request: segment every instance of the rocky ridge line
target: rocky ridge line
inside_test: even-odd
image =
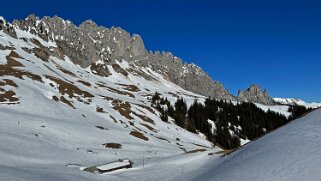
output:
[[[249,88],[243,91],[239,90],[238,93],[237,99],[240,101],[249,102],[253,102],[262,104],[267,105],[275,105],[276,103],[269,95],[266,89],[262,90],[261,89],[260,87],[254,84],[252,84]]]
[[[136,34],[131,35],[126,31],[118,27],[104,28],[106,27],[98,26],[91,20],[85,21],[78,26],[74,25],[71,21],[63,19],[57,16],[50,17],[46,16],[41,19],[33,15],[31,15],[23,20],[14,20],[11,26],[18,29],[29,32],[38,36],[46,41],[51,41],[56,43],[62,53],[68,56],[74,63],[79,65],[84,68],[91,66],[96,62],[101,61],[108,65],[115,63],[117,59],[119,61],[126,60],[129,64],[144,67],[149,67],[156,71],[172,82],[189,91],[221,100],[234,101],[238,99],[230,93],[224,87],[222,83],[214,80],[205,72],[201,68],[194,64],[188,64],[179,58],[175,56],[170,52],[146,51],[144,43],[140,36]],[[261,94],[255,95],[251,94],[241,95],[237,98],[241,101],[250,101],[267,104],[273,104],[270,97],[265,98],[267,94]],[[12,29],[6,30],[12,36],[16,36]],[[103,69],[107,66],[100,66],[99,69]],[[104,75],[108,75],[108,70],[106,70]]]

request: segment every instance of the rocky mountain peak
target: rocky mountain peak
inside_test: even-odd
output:
[[[168,80],[180,86],[185,89],[205,96],[209,96],[221,100],[238,100],[225,89],[222,83],[214,80],[205,72],[199,67],[194,64],[189,64],[169,52],[165,52],[155,51],[156,52],[147,51],[143,39],[137,34],[131,34],[119,27],[115,27],[107,28],[102,26],[98,26],[93,20],[86,20],[78,26],[74,25],[71,21],[63,19],[57,16],[50,17],[46,16],[41,19],[35,15],[31,15],[22,20],[15,20],[12,25],[17,29],[23,30],[38,36],[45,41],[55,43],[60,50],[74,63],[79,65],[84,68],[91,66],[95,62],[102,62],[106,65],[111,65],[118,61],[126,61],[130,64],[134,64],[139,67],[149,67],[156,71]],[[262,91],[262,97],[268,97],[267,92]],[[257,102],[270,102],[265,100]],[[14,32],[10,32],[14,36]]]
[[[2,17],[4,16],[0,16],[0,24],[6,24],[6,20]]]
[[[85,29],[89,27],[89,28],[92,27],[94,28],[97,27],[97,24],[93,21],[90,19],[88,20],[86,20],[79,25],[80,30],[81,29]]]
[[[272,97],[270,97],[266,89],[262,90],[261,90],[260,86],[259,86],[255,84],[251,84],[249,88],[244,91],[239,90],[237,98],[239,101],[252,102],[268,105],[274,105],[275,103],[275,102]]]

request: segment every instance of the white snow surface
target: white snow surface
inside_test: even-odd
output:
[[[147,80],[128,71],[128,77],[114,71],[112,66],[108,66],[112,75],[108,77],[102,77],[94,75],[89,68],[84,69],[72,63],[66,55],[63,60],[51,56],[47,62],[42,61],[33,54],[26,53],[23,48],[31,49],[38,46],[32,43],[31,39],[36,38],[44,46],[55,48],[55,43],[47,42],[26,32],[17,30],[18,38],[13,38],[0,31],[0,43],[4,46],[10,46],[22,58],[12,58],[24,65],[14,68],[40,76],[43,81],[36,81],[24,75],[21,79],[8,74],[0,77],[0,81],[12,80],[18,87],[8,85],[0,86],[0,95],[5,91],[13,91],[19,100],[12,102],[0,102],[0,180],[54,181],[109,180],[162,180],[166,177],[168,181],[184,173],[181,169],[195,169],[198,165],[193,163],[203,155],[202,159],[206,159],[209,152],[217,152],[221,150],[202,137],[179,127],[172,121],[168,123],[161,121],[158,111],[151,107],[150,97],[157,91],[173,103],[175,102],[178,96],[183,97],[191,105],[195,100],[204,101],[205,97],[187,91],[165,79],[159,74],[150,69],[134,67],[154,78],[154,80]],[[133,162],[133,168],[102,175],[98,175],[80,170],[88,166],[99,165],[126,158]],[[86,97],[81,93],[73,92],[73,97],[59,90],[59,84],[47,77],[50,76],[59,79],[93,95],[95,97]],[[124,116],[121,112],[115,109],[116,101],[130,104],[129,117]],[[0,65],[7,64],[6,56],[10,54],[11,50],[0,50]],[[53,101],[53,95],[58,98],[62,96],[74,106],[74,109],[61,101]],[[120,149],[105,148],[105,143],[117,143],[122,145]],[[137,131],[149,140],[144,140],[130,135],[131,131]],[[117,63],[124,69],[135,66],[123,61]],[[203,152],[184,153],[199,149],[207,149]],[[136,86],[138,90],[130,90],[129,85]],[[78,81],[90,82],[90,86],[86,85]],[[103,108],[103,112],[97,112],[96,108]],[[145,121],[144,116],[152,121]],[[73,73],[65,73],[64,69]],[[27,39],[26,43],[22,38]]]
[[[310,103],[308,103],[301,99],[293,98],[274,98],[274,102],[275,101],[281,104],[288,105],[299,105],[304,106],[308,108],[316,108],[321,107],[321,103],[314,102]]]
[[[269,110],[272,111],[282,114],[287,117],[288,117],[292,114],[289,112],[288,113],[289,106],[285,105],[277,105],[269,106],[271,105],[266,105],[255,103],[256,106],[266,112],[267,111]]]
[[[196,100],[204,103],[205,97],[185,90],[178,86],[166,80],[163,76],[149,68],[141,68],[123,61],[117,63],[124,69],[134,68],[153,78],[155,80],[148,80],[129,72],[127,77],[114,71],[111,65],[107,66],[112,74],[108,77],[102,77],[94,75],[89,68],[84,69],[72,63],[66,55],[62,60],[51,56],[48,62],[44,62],[32,54],[27,53],[23,48],[31,49],[38,46],[32,43],[31,39],[36,39],[44,46],[54,49],[57,45],[53,42],[47,42],[29,33],[16,29],[18,39],[13,38],[0,31],[0,44],[15,48],[15,52],[22,58],[13,58],[24,66],[14,68],[40,76],[43,81],[36,81],[24,76],[20,79],[11,75],[0,76],[0,81],[9,80],[13,81],[18,87],[7,85],[0,87],[0,91],[14,91],[19,100],[15,102],[0,102],[0,180],[46,181],[119,180],[191,180],[189,173],[203,173],[209,170],[202,165],[220,163],[219,154],[214,154],[222,150],[214,146],[202,136],[187,131],[175,125],[172,120],[168,124],[160,120],[158,111],[151,107],[150,98],[156,91],[173,103],[177,100],[177,97],[183,97],[189,106]],[[132,168],[101,175],[85,172],[80,168],[112,162],[124,158],[128,159],[134,163]],[[47,76],[59,79],[93,95],[95,97],[87,97],[76,92],[72,97],[58,90],[59,85]],[[113,101],[130,104],[129,118],[123,115],[120,111],[115,109],[117,103]],[[7,64],[6,57],[10,54],[11,50],[0,50],[0,65]],[[148,140],[143,140],[130,135],[130,131],[137,131],[144,135]],[[61,101],[54,101],[52,96],[63,97],[71,103],[74,107],[69,106]],[[104,143],[117,143],[122,145],[120,149],[105,148]],[[138,90],[134,91],[125,85],[137,86]],[[90,86],[86,85],[78,81],[90,82]],[[153,122],[147,122],[142,116],[149,118]],[[103,108],[103,112],[97,112],[97,108]],[[63,68],[73,73],[64,73]],[[197,153],[185,153],[198,150]],[[27,39],[26,43],[22,38]]]
[[[194,170],[186,175],[182,176],[178,180],[217,180],[232,181],[236,180],[241,181],[250,181],[254,180],[267,181],[275,180],[280,181],[303,181],[301,180],[317,181],[321,180],[320,168],[321,144],[321,110],[319,109],[278,129],[263,137],[246,145],[242,148],[229,155],[219,158],[214,158],[205,162],[199,170]]]

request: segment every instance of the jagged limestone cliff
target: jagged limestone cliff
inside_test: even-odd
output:
[[[50,40],[56,42],[63,52],[66,55],[75,63],[85,68],[89,66],[93,63],[101,60],[106,64],[111,64],[118,60],[124,60],[140,66],[149,66],[163,75],[169,80],[187,90],[207,96],[210,96],[218,99],[235,100],[235,97],[228,92],[220,82],[212,80],[202,69],[195,65],[185,63],[180,59],[176,57],[169,52],[148,52],[145,48],[142,38],[136,34],[132,35],[119,27],[106,28],[101,26],[97,26],[93,21],[89,20],[84,22],[77,27],[71,21],[65,20],[57,16],[51,17],[44,17],[40,19],[34,15],[30,15],[25,20],[15,20],[12,24],[23,30],[36,34],[46,41]]]
[[[259,87],[255,86],[251,86],[247,91],[240,92],[237,98],[235,97],[225,89],[222,83],[214,80],[205,72],[201,68],[194,64],[189,64],[169,52],[154,52],[146,50],[142,38],[136,34],[131,35],[126,31],[118,27],[106,28],[98,25],[89,19],[78,26],[74,25],[71,21],[63,19],[57,16],[51,17],[46,16],[40,19],[34,15],[30,15],[25,20],[14,20],[13,24],[8,24],[2,17],[2,24],[0,28],[12,36],[16,36],[14,30],[10,27],[14,26],[22,30],[27,31],[40,37],[46,41],[54,41],[60,48],[53,53],[58,54],[63,54],[69,57],[74,63],[79,65],[84,68],[94,65],[99,69],[100,75],[105,76],[109,75],[108,69],[103,64],[93,64],[99,61],[106,65],[110,65],[118,61],[127,61],[129,64],[142,67],[149,67],[161,74],[169,80],[185,89],[205,96],[209,96],[221,100],[231,100],[248,101],[271,105],[276,103],[269,97],[266,91],[261,91]]]
[[[240,90],[239,89],[237,98],[239,101],[252,102],[268,105],[272,105],[276,104],[274,100],[269,95],[266,89],[262,90],[261,89],[258,85],[252,84],[247,90],[243,91]]]

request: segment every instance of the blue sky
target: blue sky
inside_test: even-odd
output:
[[[188,62],[194,62],[208,72],[213,79],[221,81],[230,92],[236,94],[238,89],[245,89],[252,83],[256,83],[267,89],[273,97],[299,97],[309,101],[321,101],[321,1],[298,0],[233,0],[215,1],[199,0],[195,1],[179,0],[146,1],[140,0],[131,1],[123,0],[100,1],[96,0],[85,1],[57,0],[49,2],[33,0],[29,1],[11,1],[1,2],[1,15],[8,20],[21,19],[32,13],[41,16],[47,15],[51,16],[56,15],[72,20],[76,25],[87,19],[91,19],[99,25],[108,26],[119,26],[132,33],[138,33],[143,37],[146,48],[150,50],[163,50],[168,51]]]

